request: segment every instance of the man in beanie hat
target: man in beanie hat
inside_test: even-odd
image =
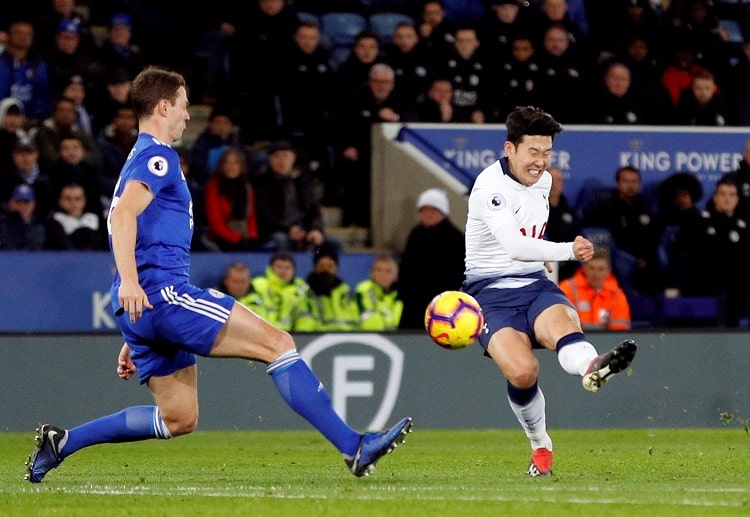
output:
[[[404,329],[424,329],[424,310],[433,297],[443,291],[458,289],[463,281],[465,245],[463,232],[447,218],[450,212],[449,201],[446,191],[438,188],[430,188],[421,193],[416,204],[420,222],[411,229],[400,262],[400,291],[404,306],[399,328]]]

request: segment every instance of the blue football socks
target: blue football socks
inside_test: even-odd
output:
[[[123,410],[119,412],[96,419],[69,430],[69,438],[60,453],[62,459],[83,448],[100,443],[114,443],[138,441],[155,438],[169,439],[171,435],[161,418],[157,406],[135,406]]]
[[[330,397],[323,385],[296,351],[289,351],[267,367],[267,371],[271,376],[281,396],[292,409],[304,418],[326,437],[342,454],[350,456],[355,455],[361,435],[347,425],[333,409]]]

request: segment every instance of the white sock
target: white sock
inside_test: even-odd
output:
[[[517,404],[509,400],[510,405],[519,422],[530,440],[532,451],[543,447],[552,450],[552,441],[546,429],[545,399],[541,389],[539,389],[536,395],[527,405],[523,406]]]
[[[582,341],[575,343],[571,343],[564,346],[557,352],[557,357],[560,364],[565,371],[569,374],[583,376],[592,360],[599,354],[591,343]]]

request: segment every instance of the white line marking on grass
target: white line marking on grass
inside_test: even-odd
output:
[[[518,502],[539,503],[540,499],[534,496],[520,496],[509,493],[497,493],[498,489],[475,487],[452,487],[448,490],[444,487],[425,486],[421,487],[375,486],[367,486],[359,493],[333,491],[328,493],[316,493],[310,489],[290,486],[244,486],[228,487],[224,490],[195,486],[180,486],[167,489],[156,489],[146,486],[120,487],[95,485],[91,484],[78,488],[65,488],[35,487],[22,490],[26,492],[59,492],[68,494],[89,495],[120,495],[179,496],[248,498],[299,499],[378,501],[399,499],[399,492],[410,500],[435,501],[500,502]],[[598,504],[614,504],[634,506],[658,504],[647,500],[634,501],[616,487],[580,487],[572,488],[539,486],[539,490],[546,491],[543,503]],[[659,501],[660,505],[692,507],[723,508],[746,507],[746,501],[706,501],[682,497],[679,501]],[[747,488],[731,487],[713,489],[691,488],[682,489],[683,492],[700,493],[748,493]],[[621,498],[582,497],[580,493],[619,493]],[[566,496],[565,492],[580,492]]]

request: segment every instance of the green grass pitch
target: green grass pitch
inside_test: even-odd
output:
[[[381,459],[372,477],[352,477],[335,449],[314,431],[267,431],[199,432],[172,440],[100,445],[80,451],[48,474],[41,484],[32,485],[23,480],[25,460],[33,446],[33,433],[0,433],[0,516],[235,516],[442,516],[526,515],[537,516],[657,516],[750,515],[750,436],[746,425],[718,424],[716,429],[586,430],[550,430],[555,444],[554,475],[550,478],[529,478],[524,474],[530,455],[528,441],[521,430],[421,430],[417,421],[414,430],[395,452]]]

